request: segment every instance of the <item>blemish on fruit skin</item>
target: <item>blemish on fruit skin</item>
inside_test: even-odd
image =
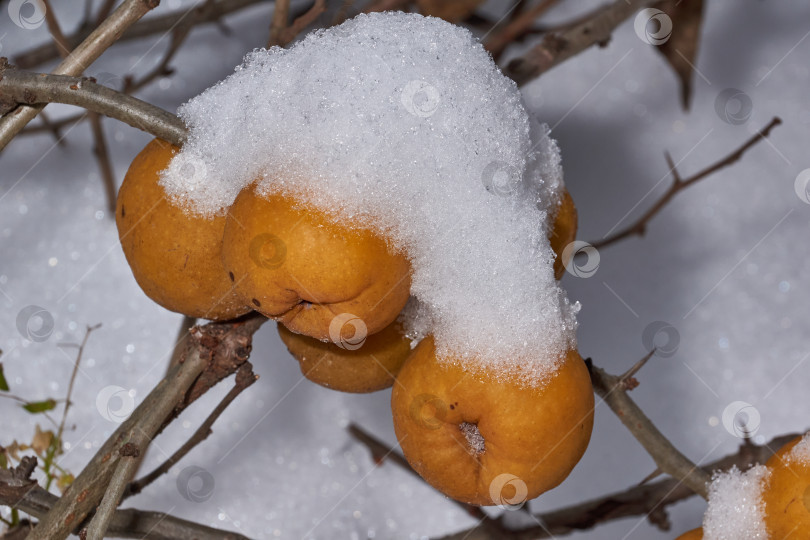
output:
[[[233,272],[231,271],[229,271],[229,277],[232,283],[233,282],[235,281],[235,277]]]
[[[254,298],[253,297],[252,302],[256,307],[260,307],[261,306],[260,301]]]
[[[123,204],[122,203],[121,212],[121,217],[125,217],[125,208]]]

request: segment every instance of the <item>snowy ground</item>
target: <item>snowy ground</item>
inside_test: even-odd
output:
[[[691,113],[681,111],[674,77],[655,50],[635,36],[631,20],[620,27],[607,49],[592,49],[523,89],[530,110],[550,126],[562,149],[567,183],[579,208],[582,239],[593,240],[638,215],[664,190],[669,179],[663,153],[667,149],[685,176],[723,156],[777,114],[786,122],[740,162],[681,194],[651,225],[647,235],[602,250],[599,271],[590,279],[564,278],[570,297],[581,301],[579,351],[610,370],[621,371],[644,354],[643,331],[651,322],[666,321],[680,337],[675,355],[655,359],[642,373],[633,397],[679,448],[695,461],[706,462],[734,450],[740,440],[724,428],[723,413],[734,401],[750,403],[749,418],[759,416],[758,441],[809,427],[803,402],[810,365],[810,322],[803,298],[810,286],[810,254],[806,247],[810,208],[793,189],[797,175],[808,168],[810,5],[750,1],[709,2]],[[120,394],[105,402],[119,387],[140,400],[160,378],[180,319],[147,299],[134,282],[119,246],[113,220],[107,214],[86,123],[67,134],[65,146],[55,146],[50,136],[20,137],[0,156],[0,346],[6,375],[14,393],[32,399],[64,396],[74,353],[57,345],[81,340],[86,324],[104,323],[91,337],[77,382],[63,466],[76,473],[116,426],[114,413],[127,404]],[[394,445],[387,391],[362,397],[335,393],[304,380],[270,324],[257,335],[252,361],[262,378],[221,417],[212,437],[131,505],[162,510],[260,538],[416,538],[443,534],[475,524],[450,502],[394,465],[375,467],[365,450],[345,435],[345,423],[355,421]],[[245,52],[265,43],[270,8],[259,5],[228,19],[229,38],[209,27],[196,30],[174,64],[178,73],[145,89],[139,97],[170,110],[231,72]],[[536,512],[632,486],[655,468],[652,461],[606,408],[600,406],[589,451],[565,484],[531,503]],[[696,500],[672,507],[673,533],[660,533],[641,519],[625,519],[569,538],[668,539],[699,524],[704,505]],[[120,75],[147,72],[169,40],[124,43],[95,63],[88,73]],[[160,461],[186,438],[227,388],[222,386],[187,413],[152,447],[146,468]],[[149,136],[112,121],[105,122],[118,179]],[[0,16],[0,53],[7,56],[48,39],[45,26],[25,31],[11,22],[4,8]],[[43,306],[53,317],[54,331],[44,342],[24,340],[17,328],[18,314],[28,305]],[[8,400],[0,403],[0,443],[31,439],[32,417]],[[714,109],[717,96],[727,88],[739,89],[751,98],[750,118],[736,125],[725,122]],[[561,20],[598,2],[581,1],[555,10],[549,18]],[[153,14],[193,5],[191,1],[167,0]],[[60,2],[56,8],[66,27],[79,18]],[[48,107],[52,117],[70,112],[66,108]]]

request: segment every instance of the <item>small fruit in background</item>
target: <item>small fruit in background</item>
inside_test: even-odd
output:
[[[292,332],[283,325],[278,325],[279,335],[293,357],[299,362],[301,371],[308,379],[322,386],[335,390],[353,393],[368,393],[391,387],[404,362],[411,352],[410,340],[404,335],[401,324],[395,321],[379,332],[359,339],[363,340],[355,345],[326,342]]]
[[[432,337],[427,337],[416,347],[399,374],[391,396],[395,432],[405,456],[413,468],[430,484],[451,498],[475,505],[517,505],[561,484],[585,452],[592,432],[594,397],[588,370],[577,351],[570,351],[547,381],[539,386],[526,385],[507,374],[468,373],[457,362],[437,359]]]
[[[563,275],[565,271],[565,267],[562,258],[563,251],[567,245],[576,240],[576,236],[578,223],[578,214],[572,198],[567,189],[563,188],[560,204],[554,217],[550,228],[549,239],[551,247],[555,254],[554,269],[556,279],[560,279]]]
[[[275,319],[294,332],[322,340],[336,341],[330,334],[330,326],[336,315],[350,314],[364,322],[368,336],[380,331],[394,321],[406,303],[410,293],[410,265],[406,257],[391,250],[384,239],[370,231],[338,223],[319,210],[301,205],[292,197],[276,194],[266,196],[257,194],[251,185],[240,192],[230,209],[226,220],[222,254],[224,266],[244,302],[265,315]]]
[[[209,219],[196,216],[171,202],[159,182],[160,173],[180,149],[160,139],[153,139],[133,160],[118,193],[116,219],[120,242],[129,265],[137,282],[148,297],[167,309],[193,317],[215,320],[227,320],[251,311],[232,290],[232,285],[221,263],[220,249],[225,223],[224,215]]]

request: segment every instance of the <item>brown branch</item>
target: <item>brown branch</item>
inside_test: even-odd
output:
[[[168,471],[195,447],[206,439],[212,432],[212,426],[222,413],[239,394],[255,382],[259,377],[253,373],[251,362],[246,362],[238,369],[234,386],[188,440],[172,455],[148,474],[130,483],[123,496],[124,499],[139,493],[146,487]]]
[[[541,0],[540,2],[515,16],[509,23],[498,32],[493,34],[485,41],[484,46],[490,53],[496,62],[503,53],[507,46],[524,36],[530,30],[535,21],[557,3],[560,0]]]
[[[660,470],[678,480],[705,499],[708,497],[708,486],[711,477],[687,458],[666,438],[628,395],[624,379],[614,376],[595,366],[589,365],[594,391],[600,396],[653,459]]]
[[[367,448],[370,452],[373,460],[376,465],[380,465],[387,460],[389,460],[417,478],[421,479],[418,473],[412,468],[403,455],[387,445],[382,441],[356,424],[350,423],[347,429],[349,435]],[[453,500],[450,500],[472,517],[480,522],[482,527],[495,532],[501,531],[501,527],[499,523],[488,516],[480,507]]]
[[[160,108],[138,99],[95,83],[92,79],[55,75],[40,74],[9,69],[3,71],[0,65],[0,112],[4,112],[18,103],[38,104],[55,102],[79,106],[93,112],[114,118],[179,146],[184,142],[186,135],[185,126],[178,117]],[[16,116],[17,108],[5,118]]]
[[[194,26],[207,23],[216,23],[221,17],[259,3],[264,3],[266,0],[220,0],[212,2],[203,2],[198,6],[189,11],[188,8],[178,10],[165,15],[152,17],[134,24],[124,32],[119,41],[127,41],[169,32],[180,24],[184,19]],[[14,64],[23,69],[31,69],[44,63],[58,58],[58,51],[53,43],[46,43],[21,53],[14,57]],[[71,44],[78,44],[87,38],[91,32],[90,24],[85,24],[75,33],[65,38]],[[98,15],[106,17],[102,9]],[[95,24],[101,24],[100,20]]]
[[[673,179],[671,185],[661,198],[635,222],[621,231],[604,237],[598,241],[592,242],[592,246],[599,249],[634,235],[644,236],[648,223],[682,190],[712,174],[739,161],[749,149],[770,135],[771,131],[783,121],[778,117],[774,117],[768,124],[735,150],[720,160],[689,177],[685,179],[681,178],[669,155],[665,154]]]
[[[282,45],[281,36],[288,26],[289,18],[289,14],[290,0],[275,0],[273,13],[270,27],[269,40],[268,38],[267,48]]]
[[[114,218],[115,214],[117,198],[117,192],[112,164],[109,157],[106,137],[104,133],[100,115],[97,113],[89,113],[89,119],[94,141],[94,146],[93,151],[98,161],[99,169],[107,200],[108,215]]]
[[[476,527],[446,536],[441,540],[492,540],[504,538],[515,540],[530,540],[561,536],[593,528],[601,524],[615,520],[645,515],[652,524],[663,530],[670,530],[666,507],[695,496],[693,491],[676,479],[668,478],[654,483],[639,485],[594,499],[534,516],[541,525],[515,530],[508,530],[500,536],[490,534]],[[764,445],[743,444],[737,453],[726,456],[701,468],[707,475],[715,471],[725,471],[734,466],[744,471],[756,464],[764,463],[782,446],[796,438],[798,433],[776,437]]]
[[[178,518],[169,514],[131,509],[115,511],[108,533],[112,536],[122,538],[135,538],[147,540],[250,540],[240,534],[216,529]],[[14,508],[40,519],[46,515],[60,499],[40,486],[30,478],[30,472],[25,472],[29,469],[33,471],[31,465],[36,466],[36,458],[26,456],[18,467],[10,469],[0,469],[0,504]]]
[[[581,52],[595,44],[602,46],[606,44],[615,28],[640,8],[653,2],[653,0],[615,0],[610,6],[596,12],[586,20],[562,32],[547,34],[539,43],[524,55],[509,62],[504,73],[519,85],[525,84],[555,66]]]
[[[363,9],[363,13],[404,10],[413,0],[373,0]]]
[[[127,420],[113,433],[74,481],[61,499],[57,501],[29,536],[28,540],[63,539],[90,514],[102,498],[123,456],[125,446],[143,436],[151,440],[186,407],[218,382],[231,374],[245,362],[250,353],[253,333],[267,320],[263,316],[252,315],[227,323],[214,323],[194,328],[191,339],[187,341],[182,363],[176,366],[146,397]],[[138,450],[143,454],[146,445],[139,445]]]
[[[326,9],[326,0],[316,0],[311,8],[296,18],[290,26],[281,31],[278,45],[285,46],[292,42],[306,27],[314,23]]]
[[[88,116],[85,112],[54,120],[50,120],[43,110],[39,116],[41,123],[37,125],[29,125],[17,136],[36,135],[45,132],[51,132],[56,140],[57,144],[64,145],[64,141],[61,134],[62,129],[84,120]]]
[[[177,333],[173,350],[167,368],[167,372],[172,369],[173,366],[180,363],[182,354],[184,353],[185,341],[190,337],[190,330],[197,324],[197,318],[184,315]]]
[[[57,66],[52,73],[56,75],[68,75],[75,76],[79,75],[119,38],[125,30],[158,4],[158,0],[125,0],[123,4],[117,9]],[[43,109],[44,104],[38,104],[34,106],[26,105],[20,105],[11,113],[0,118],[0,151]]]

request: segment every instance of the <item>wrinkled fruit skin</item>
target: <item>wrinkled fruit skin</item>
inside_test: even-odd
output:
[[[391,387],[404,362],[411,352],[410,341],[404,336],[402,327],[398,322],[394,322],[378,333],[368,336],[362,346],[353,350],[345,348],[330,342],[323,342],[307,336],[293,333],[282,325],[278,325],[279,335],[294,358],[299,362],[301,371],[308,379],[322,386],[335,390],[353,393],[368,393]]]
[[[766,526],[771,538],[782,540],[805,540],[810,537],[810,463],[801,463],[794,459],[789,464],[785,457],[802,438],[799,437],[784,446],[767,461],[766,465],[772,471],[763,495],[766,513]]]
[[[565,247],[576,240],[578,218],[577,211],[572,198],[567,189],[563,189],[561,202],[551,228],[549,239],[552,249],[556,255],[554,263],[554,270],[556,279],[560,280],[565,271],[564,264],[562,260],[562,253]]]
[[[703,533],[702,528],[697,528],[684,533],[675,540],[703,540]]]
[[[316,209],[299,206],[293,198],[280,195],[259,196],[250,185],[240,192],[229,211],[225,226],[222,255],[225,268],[238,293],[249,306],[267,316],[277,320],[294,332],[318,339],[336,342],[358,338],[357,332],[370,335],[380,331],[395,320],[409,298],[410,280],[410,264],[404,255],[393,253],[382,238],[367,230],[355,229],[338,224]],[[363,321],[361,325],[344,323],[350,319]]]
[[[225,217],[206,219],[187,214],[169,201],[163,188],[158,184],[159,172],[165,169],[178,148],[161,139],[154,139],[134,159],[119,190],[116,211],[116,222],[122,247],[128,263],[138,284],[148,297],[167,309],[194,317],[215,320],[230,319],[251,311],[234,292],[221,263],[220,248],[225,225]]]
[[[593,425],[593,392],[587,368],[576,351],[570,351],[552,379],[543,388],[532,388],[467,373],[456,364],[438,363],[432,337],[428,337],[418,345],[401,370],[392,394],[392,408],[395,432],[408,462],[427,482],[451,498],[475,505],[520,504],[560,484],[568,475],[584,453],[589,441]],[[476,425],[485,442],[485,450],[475,457],[461,428],[463,423]]]

